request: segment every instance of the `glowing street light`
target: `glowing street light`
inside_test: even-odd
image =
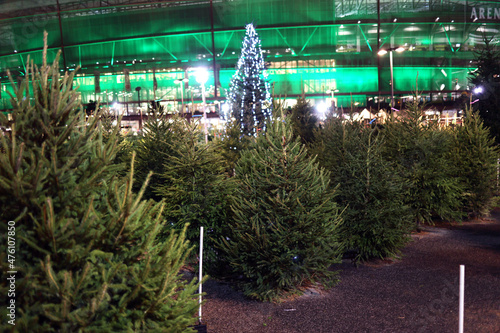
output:
[[[391,84],[391,110],[394,106],[394,88],[393,67],[393,54],[392,56],[393,51],[400,53],[406,50],[405,49],[404,47],[398,47],[396,48],[381,49],[377,52],[379,56],[383,56],[389,52],[390,58],[390,64]]]
[[[208,80],[208,73],[206,69],[204,68],[199,68],[195,73],[196,80],[202,87],[202,95],[203,111],[204,127],[205,139],[205,143],[208,143],[208,134],[207,123],[206,110],[205,89],[205,84]]]
[[[483,92],[483,88],[481,86],[477,86],[473,89],[473,93],[477,95],[481,94]],[[473,104],[479,101],[479,99],[472,101],[473,97],[471,92],[470,97],[470,103],[469,105],[471,109]]]
[[[328,107],[327,107],[326,103],[322,102],[316,106],[316,108],[320,116],[320,119],[323,120],[326,118],[326,115]]]
[[[479,94],[483,92],[483,88],[480,86],[476,86],[478,87],[475,87],[473,91],[474,91],[475,94]]]

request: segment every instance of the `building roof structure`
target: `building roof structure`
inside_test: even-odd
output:
[[[48,31],[49,61],[61,50],[61,68],[71,71],[80,66],[76,80],[83,104],[95,99],[107,103],[133,103],[139,101],[161,100],[174,102],[183,99],[199,103],[201,90],[193,75],[196,67],[206,67],[210,73],[207,89],[209,102],[223,101],[239,55],[245,24],[251,22],[256,25],[268,65],[268,73],[275,95],[290,98],[304,94],[310,99],[335,101],[335,105],[347,107],[355,102],[364,107],[375,107],[379,101],[387,102],[391,92],[391,82],[389,56],[378,56],[378,50],[405,47],[405,52],[393,54],[394,96],[404,98],[417,90],[430,101],[450,101],[469,89],[468,74],[475,69],[474,52],[480,49],[486,38],[496,44],[500,35],[500,1],[422,0],[183,0],[152,1],[142,0],[77,1],[73,0],[25,1],[6,0],[0,3],[0,109],[7,110],[10,106],[6,91],[10,89],[6,71],[10,71],[15,81],[24,76],[27,56],[40,65],[43,43],[43,31]]]

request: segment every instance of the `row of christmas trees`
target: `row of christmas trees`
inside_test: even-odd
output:
[[[347,253],[354,254],[355,261],[396,255],[409,240],[410,233],[426,223],[433,223],[436,219],[456,221],[488,213],[497,188],[497,167],[498,151],[494,142],[478,115],[468,111],[462,126],[443,128],[436,121],[424,120],[422,106],[415,102],[399,117],[390,119],[382,125],[366,127],[363,123],[330,117],[319,128],[310,105],[300,98],[297,104],[286,112],[275,103],[276,116],[267,122],[266,130],[255,136],[244,135],[238,122],[230,123],[223,133],[215,133],[208,145],[203,143],[196,124],[190,124],[180,118],[155,117],[147,123],[144,136],[123,144],[122,162],[133,150],[137,152],[136,173],[141,182],[151,169],[156,176],[144,196],[166,203],[168,224],[179,230],[189,223],[188,238],[196,245],[200,225],[209,230],[207,244],[209,255],[206,268],[214,275],[230,272],[245,278],[240,281],[247,295],[260,299],[274,299],[315,280],[332,283],[334,274],[328,269]]]
[[[180,273],[183,265],[197,261],[190,244],[196,245],[200,225],[207,231],[205,268],[213,275],[232,276],[248,296],[263,300],[276,299],[316,281],[328,286],[336,282],[335,265],[346,252],[354,253],[357,260],[394,255],[407,243],[410,232],[423,223],[437,219],[459,219],[467,214],[480,214],[488,211],[496,184],[497,150],[478,116],[469,112],[461,127],[442,129],[432,122],[423,122],[421,106],[412,104],[405,115],[373,128],[329,118],[318,128],[310,106],[302,98],[288,113],[276,102],[273,115],[256,131],[239,121],[230,124],[222,134],[205,143],[197,125],[180,118],[167,119],[160,108],[149,121],[141,137],[122,137],[104,113],[88,119],[77,101],[77,91],[70,89],[74,74],[60,77],[57,58],[52,65],[28,66],[28,79],[15,89],[13,123],[0,115],[0,126],[11,129],[10,135],[2,136],[0,152],[1,253],[2,279],[0,292],[7,294],[10,286],[5,276],[10,270],[6,249],[8,225],[15,224],[16,326],[2,322],[2,331],[29,331],[58,332],[137,331],[172,332],[183,331],[195,321],[197,280],[184,279]],[[5,319],[8,309],[3,307],[0,312]]]

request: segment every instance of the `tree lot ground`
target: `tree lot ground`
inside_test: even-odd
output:
[[[287,332],[291,333],[310,332],[409,332],[437,332],[442,333],[458,331],[458,313],[459,265],[465,265],[466,280],[465,287],[465,332],[500,333],[500,209],[495,209],[490,217],[461,224],[445,223],[425,228],[423,232],[412,234],[412,241],[403,249],[401,258],[396,260],[374,260],[356,267],[347,259],[338,268],[342,269],[340,284],[326,292],[317,293],[313,290],[294,300],[276,304],[249,300],[226,284],[210,280],[204,286],[206,303],[203,308],[203,320],[207,325],[209,332],[217,333],[234,332]]]

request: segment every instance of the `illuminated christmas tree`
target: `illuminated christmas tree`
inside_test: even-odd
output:
[[[267,118],[271,116],[272,110],[271,96],[265,68],[264,58],[258,35],[252,23],[246,26],[246,34],[243,40],[241,54],[237,66],[236,72],[231,80],[229,96],[232,117],[239,121],[242,132],[247,135],[253,135],[265,128],[265,122]]]

